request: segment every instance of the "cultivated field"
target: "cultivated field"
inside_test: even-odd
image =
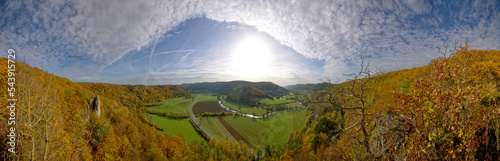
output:
[[[276,113],[267,119],[254,119],[247,117],[241,117],[228,116],[224,117],[224,120],[253,146],[260,146],[262,147],[268,143],[284,143],[289,137],[290,132],[294,130],[299,129],[303,127],[305,123],[306,117],[305,109],[301,110],[293,111],[285,111]]]
[[[233,136],[224,126],[221,122],[220,119],[220,117],[211,117],[213,120],[215,124],[222,133],[223,134],[227,137],[227,139],[234,141],[237,141]]]
[[[240,140],[244,142],[249,145],[253,145],[250,143],[241,135],[227,122],[222,118],[221,117],[217,117],[217,118],[223,126],[231,135],[235,140],[240,141]]]
[[[199,119],[200,121],[202,126],[213,135],[223,139],[227,139],[226,138],[232,141],[236,141],[235,140],[229,132],[225,129],[217,118],[213,117],[200,117]]]
[[[214,113],[218,112],[222,112],[225,110],[216,102],[199,102],[195,104],[193,108],[193,113],[196,115],[200,115],[206,112]]]
[[[179,113],[186,113],[187,115],[187,110],[188,106],[192,103],[192,99],[187,99],[183,97],[178,97],[180,98],[176,98],[168,99],[161,103],[164,105],[148,107],[149,108],[155,110],[162,111],[160,112]]]
[[[161,128],[164,129],[163,133],[166,133],[172,136],[177,135],[182,135],[187,143],[190,144],[194,141],[196,141],[199,143],[203,140],[202,136],[198,133],[189,121],[191,119],[172,119],[165,117],[152,114],[148,114],[152,119],[153,124],[157,125]]]

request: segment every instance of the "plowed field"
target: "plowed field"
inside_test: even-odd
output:
[[[222,124],[227,131],[232,135],[235,140],[239,141],[241,140],[248,145],[252,146],[252,144],[251,144],[242,136],[228,124],[225,120],[220,117],[217,117],[217,118]]]
[[[222,112],[225,110],[222,107],[221,108],[217,102],[198,102],[200,103],[196,103],[193,108],[193,111],[195,115],[200,115],[206,112],[214,113],[215,112]]]

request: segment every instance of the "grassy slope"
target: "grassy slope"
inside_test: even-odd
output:
[[[193,141],[197,141],[199,144],[203,139],[194,128],[189,121],[189,119],[172,119],[161,116],[150,114],[148,115],[152,118],[152,122],[165,130],[162,132],[171,135],[171,136],[176,135],[182,135],[187,143],[189,144],[193,142]]]
[[[267,143],[284,143],[288,139],[290,131],[303,127],[306,119],[306,115],[305,110],[296,111],[282,112],[276,113],[268,119],[254,119],[247,117],[239,117],[227,116],[223,118],[246,139],[252,144],[256,146],[258,145],[263,146]]]

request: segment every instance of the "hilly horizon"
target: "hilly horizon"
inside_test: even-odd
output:
[[[227,95],[232,90],[238,86],[243,85],[248,85],[252,86],[269,94],[276,97],[279,97],[288,93],[288,90],[271,82],[259,82],[239,81],[231,81],[227,82],[208,82],[198,83],[186,84],[176,85],[179,87],[189,92],[194,93],[212,93],[223,94]]]
[[[179,87],[193,93],[201,93],[205,92],[208,93],[215,93],[226,94],[234,87],[241,85],[247,85],[258,86],[262,88],[262,84],[268,84],[272,87],[278,90],[281,90],[281,93],[283,93],[283,89],[289,90],[301,90],[317,92],[318,90],[322,90],[331,85],[336,85],[329,83],[315,83],[296,84],[292,85],[280,86],[272,82],[268,81],[260,81],[256,82],[241,80],[234,80],[230,81],[204,82],[191,83],[175,84],[152,85],[138,84],[130,85],[132,84],[118,84],[116,85],[129,86],[174,86]],[[89,83],[114,84],[113,83],[97,82],[75,82],[80,84]],[[231,86],[226,89],[220,89],[219,90],[220,86]],[[207,87],[211,85],[213,87]],[[282,87],[282,89],[277,87]]]

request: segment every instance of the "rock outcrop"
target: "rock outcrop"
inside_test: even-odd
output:
[[[100,116],[101,113],[100,108],[101,103],[99,97],[99,95],[96,96],[91,99],[87,108],[87,113],[89,118],[92,114],[92,113],[96,113],[97,116]]]
[[[406,116],[401,116],[397,113],[392,111],[386,111],[376,116],[373,122],[374,129],[371,134],[370,145],[370,150],[373,155],[378,159],[387,160],[396,160],[405,159],[398,155],[400,149],[405,149],[405,144],[404,140],[414,129],[413,122],[411,118]]]

